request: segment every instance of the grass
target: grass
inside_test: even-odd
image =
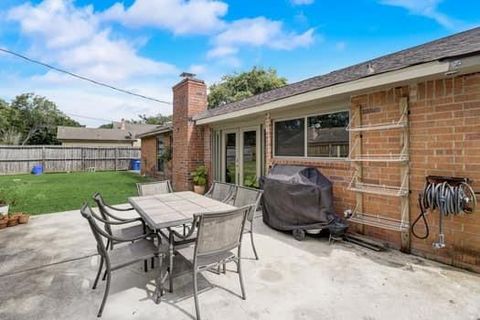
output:
[[[39,176],[29,175],[0,176],[0,188],[9,200],[15,199],[15,204],[11,207],[10,212],[21,212],[28,213],[33,215],[79,209],[84,201],[89,200],[94,192],[100,192],[108,203],[115,204],[126,203],[128,197],[137,194],[135,183],[148,181],[152,180],[131,172],[103,172],[85,173],[81,173],[68,173],[44,174]]]

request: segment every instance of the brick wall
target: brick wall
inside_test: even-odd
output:
[[[351,99],[351,108],[361,107],[361,124],[387,122],[398,119],[400,114],[399,102],[401,97],[408,97],[410,112],[409,120],[410,160],[410,209],[412,220],[419,214],[417,202],[418,193],[423,189],[426,175],[439,175],[468,177],[474,180],[472,185],[476,191],[480,192],[480,73],[439,80],[422,82],[413,85],[398,87],[353,97]],[[438,211],[428,215],[431,234],[427,240],[420,240],[412,237],[411,248],[412,253],[445,263],[480,272],[480,208],[473,214],[445,218],[446,248],[439,250],[432,249],[432,245],[438,234]],[[314,166],[334,182],[335,210],[342,216],[344,209],[353,209],[355,205],[355,194],[346,189],[353,174],[353,165],[345,161],[317,160],[288,160],[275,158],[272,154],[272,127],[270,118],[267,114],[265,124],[267,137],[266,160],[268,166],[278,163]],[[399,153],[400,140],[398,131],[365,132],[362,139],[362,153],[382,154]],[[399,164],[370,162],[364,164],[364,181],[378,184],[401,185]],[[400,198],[363,194],[364,211],[399,218]],[[366,235],[388,243],[395,248],[400,248],[400,233],[367,226],[362,229]],[[359,226],[353,226],[352,230],[360,231]],[[421,222],[417,233],[423,232]]]
[[[179,191],[192,189],[191,176],[191,172],[199,165],[204,164],[204,128],[199,126],[195,126],[192,120],[193,116],[205,110],[207,106],[207,97],[206,86],[204,82],[200,80],[187,78],[183,80],[173,88],[173,165],[172,180],[174,189]]]
[[[141,151],[141,174],[157,178],[160,180],[171,179],[172,175],[172,161],[165,163],[164,172],[157,172],[157,139],[162,139],[164,144],[165,148],[171,147],[171,133],[164,133],[157,136],[151,136],[142,138]]]

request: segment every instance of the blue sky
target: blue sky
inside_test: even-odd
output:
[[[95,0],[82,0],[72,1],[52,0],[34,1],[2,0],[0,4],[0,47],[16,51],[53,65],[117,86],[171,102],[171,87],[179,80],[178,76],[181,71],[195,72],[210,85],[226,73],[246,70],[255,65],[275,68],[291,82],[317,75],[458,32],[480,25],[480,0],[358,0],[354,1],[324,0],[190,0]],[[171,113],[171,106],[142,100],[88,84],[22,61],[0,53],[0,97],[7,100],[22,92],[34,92],[55,101],[64,112],[99,119],[74,118],[89,126],[97,126],[105,121],[134,118],[139,114]]]

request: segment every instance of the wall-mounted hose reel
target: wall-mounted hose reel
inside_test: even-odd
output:
[[[439,213],[439,231],[438,240],[432,245],[436,249],[440,249],[445,247],[445,236],[443,230],[443,217],[451,215],[470,214],[474,212],[476,207],[477,201],[475,193],[470,185],[469,178],[444,177],[440,176],[427,176],[424,190],[419,195],[418,201],[421,212],[412,225],[411,230],[413,235],[420,239],[424,239],[428,238],[430,232],[428,222],[425,215],[436,209]],[[425,234],[420,236],[415,232],[415,226],[421,219],[425,222]]]

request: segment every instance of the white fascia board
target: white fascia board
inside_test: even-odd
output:
[[[289,97],[277,100],[253,107],[207,118],[196,120],[196,125],[203,125],[250,115],[260,113],[265,113],[280,108],[309,101],[321,99],[338,95],[371,89],[382,86],[394,84],[421,78],[430,77],[435,75],[444,74],[449,70],[449,62],[443,62],[435,61],[402,69],[384,73],[368,77],[315,90]]]

